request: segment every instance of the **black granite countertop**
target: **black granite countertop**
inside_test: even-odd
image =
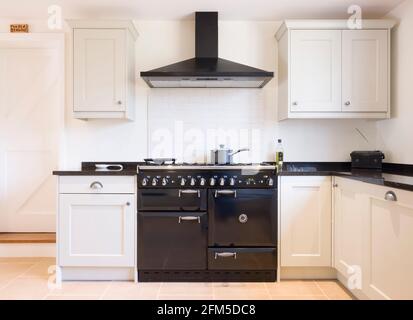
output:
[[[350,163],[323,163],[297,163],[287,163],[284,166],[282,171],[277,174],[280,176],[335,176],[347,178],[367,183],[410,191],[413,191],[413,166],[409,165],[391,164],[383,164],[383,171],[359,170],[351,170],[351,166]]]
[[[357,170],[359,171],[351,170],[351,164],[348,162],[293,162],[285,163],[282,171],[277,174],[280,176],[335,176],[347,178],[373,184],[411,191],[413,191],[413,165],[409,165],[391,164],[387,163],[383,164],[383,171]],[[137,166],[144,163],[136,162],[97,162],[97,164],[121,164],[125,168],[121,171],[108,171],[96,170],[95,166],[96,162],[83,162],[80,170],[68,170],[54,171],[52,175],[65,176],[133,176],[137,175]]]

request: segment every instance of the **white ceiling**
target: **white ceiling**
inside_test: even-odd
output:
[[[103,18],[147,20],[162,20],[193,19],[193,11],[219,11],[220,19],[233,20],[281,20],[289,18],[343,18],[348,17],[347,11],[348,5],[359,4],[363,10],[363,16],[369,18],[380,18],[404,0],[8,0],[0,0],[0,18],[42,18],[47,17],[47,7],[51,4],[62,5],[64,18]]]

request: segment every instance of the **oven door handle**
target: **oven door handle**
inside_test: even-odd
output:
[[[201,224],[201,218],[199,215],[198,217],[194,216],[179,216],[178,221],[179,225],[180,224],[184,221],[198,221],[198,224]]]
[[[221,195],[233,195],[235,199],[236,197],[237,199],[237,191],[235,190],[216,190],[215,193],[215,198],[218,198],[220,194]]]
[[[201,194],[200,190],[179,190],[178,195],[180,199],[183,196],[181,195],[190,194],[197,194],[198,198],[202,197],[201,196]]]
[[[235,252],[224,252],[220,253],[216,252],[214,256],[214,257],[216,261],[218,258],[232,258],[237,259],[237,253]]]

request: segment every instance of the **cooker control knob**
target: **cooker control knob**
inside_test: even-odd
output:
[[[269,178],[267,181],[268,186],[271,186],[271,188],[274,184],[274,179],[273,178]]]
[[[148,180],[149,179],[146,178],[142,179],[142,183],[141,181],[142,186],[147,186],[148,184]]]
[[[211,178],[210,181],[210,186],[215,186],[216,182],[216,179],[215,178]]]
[[[219,180],[219,184],[220,186],[224,186],[225,184],[225,178],[220,178]]]
[[[195,186],[196,185],[196,181],[195,178],[191,178],[190,183],[191,186]]]
[[[158,183],[158,179],[157,178],[153,178],[152,181],[152,186],[156,186]]]
[[[201,178],[200,181],[200,186],[205,186],[206,182],[206,179],[205,178]]]
[[[234,186],[235,184],[235,179],[234,178],[230,178],[229,184],[231,185],[229,186]]]
[[[168,183],[168,179],[166,178],[162,178],[162,186],[166,186]]]
[[[180,183],[181,186],[185,186],[186,182],[186,179],[185,178],[181,178]]]

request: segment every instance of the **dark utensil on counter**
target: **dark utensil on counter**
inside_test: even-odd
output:
[[[352,165],[352,169],[367,169],[382,170],[382,162],[384,158],[385,160],[385,155],[380,151],[353,151],[351,154]]]
[[[225,145],[220,145],[220,149],[211,150],[211,160],[212,164],[223,165],[228,164],[232,164],[233,162],[233,156],[241,152],[250,151],[250,149],[246,148],[240,149],[234,152],[230,149],[225,148]]]

